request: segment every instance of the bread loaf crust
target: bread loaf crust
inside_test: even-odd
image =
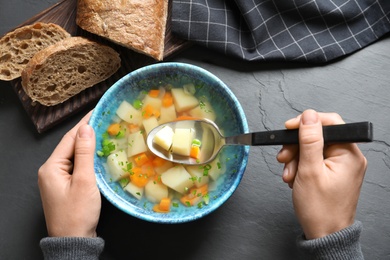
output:
[[[106,38],[116,43],[159,60],[163,60],[166,25],[168,10],[168,0],[113,0],[109,1],[95,0],[78,0],[76,22],[82,29]]]
[[[40,51],[31,59],[22,73],[22,86],[27,95],[34,101],[36,101],[46,106],[51,106],[56,105],[65,101],[84,90],[108,78],[112,75],[119,69],[121,62],[119,55],[114,49],[89,40],[81,37],[72,37],[63,40]]]
[[[72,37],[69,33],[61,27],[52,23],[44,23],[38,22],[31,25],[24,26],[6,34],[0,40],[0,80],[4,80],[8,81],[20,77],[22,71],[25,67],[28,61],[33,57],[35,53],[65,38]]]

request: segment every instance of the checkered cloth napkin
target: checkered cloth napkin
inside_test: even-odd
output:
[[[279,60],[300,61],[314,63],[326,62],[358,50],[375,41],[385,34],[390,31],[390,0],[224,0],[173,0],[172,15],[172,30],[177,36],[236,57],[246,60]]]

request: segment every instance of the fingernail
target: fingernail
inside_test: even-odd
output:
[[[288,177],[289,173],[289,171],[287,167],[285,167],[283,171],[283,178],[286,179]]]
[[[302,115],[302,124],[305,125],[312,125],[317,123],[318,121],[318,115],[316,111],[312,110],[306,110]]]
[[[87,125],[82,125],[79,129],[79,137],[82,138],[91,138],[93,134],[93,131],[91,126]]]

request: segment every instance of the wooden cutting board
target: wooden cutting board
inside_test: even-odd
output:
[[[51,128],[63,120],[79,111],[89,105],[94,106],[107,89],[122,77],[132,71],[144,66],[156,63],[154,59],[115,44],[103,38],[85,31],[78,27],[76,23],[76,12],[77,0],[63,0],[24,22],[21,26],[32,24],[35,22],[49,22],[57,24],[61,26],[73,36],[82,36],[110,46],[119,52],[122,60],[122,66],[114,75],[105,81],[85,90],[79,94],[61,104],[55,106],[49,107],[44,106],[32,101],[25,93],[21,85],[21,79],[14,79],[11,83],[21,102],[36,128],[39,134]],[[166,59],[190,44],[172,35],[170,26],[171,16],[171,0],[169,6],[167,27],[165,43],[164,59]]]

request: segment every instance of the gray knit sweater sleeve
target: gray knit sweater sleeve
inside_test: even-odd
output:
[[[327,260],[331,259],[344,260],[360,260],[364,259],[361,249],[359,241],[360,235],[362,229],[362,225],[360,221],[355,221],[355,223],[348,227],[344,229],[322,238],[310,240],[305,240],[305,237],[303,235],[299,237],[297,241],[298,247],[306,258],[304,259],[314,259],[318,260],[322,259]]]
[[[98,237],[96,238],[69,237],[45,237],[40,242],[40,246],[44,255],[44,259],[49,260],[53,259],[58,260],[72,259],[76,259],[91,260],[98,259],[103,250],[104,246],[104,240]]]

